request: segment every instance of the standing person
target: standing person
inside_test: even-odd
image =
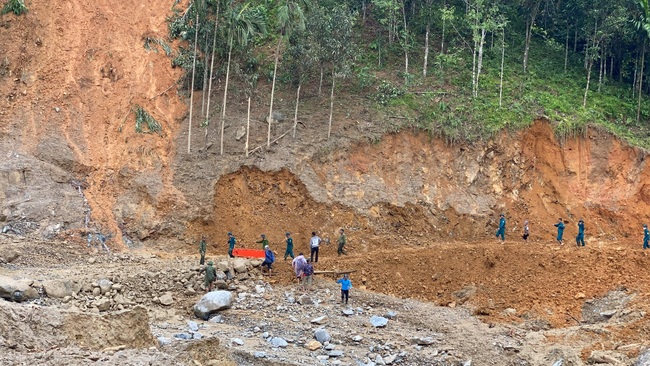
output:
[[[256,241],[256,243],[261,244],[263,250],[264,249],[269,245],[268,239],[267,241],[265,234],[261,234],[261,239],[260,241]]]
[[[201,235],[201,240],[199,244],[200,260],[200,265],[204,265],[205,261],[205,256],[207,248],[206,240],[205,239],[205,235]]]
[[[300,279],[302,275],[304,268],[307,263],[307,262],[302,252],[299,252],[298,256],[292,260],[292,265],[295,274],[299,281],[300,283]]]
[[[522,238],[523,238],[526,243],[529,236],[529,224],[528,220],[525,220],[523,228],[523,234]]]
[[[286,238],[287,236],[286,243],[286,248],[284,256],[284,257],[285,262],[287,258],[289,255],[292,259],[296,258],[294,257],[293,248],[293,240],[291,236],[290,232],[286,232]]]
[[[302,280],[301,282],[303,291],[310,290],[311,290],[312,283],[313,279],[314,269],[313,265],[310,259],[307,259],[303,269],[302,276]]]
[[[322,240],[318,235],[317,237],[316,232],[312,232],[312,236],[310,240],[310,258],[312,263],[314,263],[318,262],[319,247],[322,242]]]
[[[265,265],[268,269],[268,273],[270,277],[271,276],[272,264],[274,263],[275,259],[274,253],[272,251],[268,245],[266,245],[265,248],[265,259],[261,266],[264,267]]]
[[[650,232],[648,229],[647,223],[643,225],[644,231],[643,244],[643,248],[644,250],[650,248],[649,241],[650,243]]]
[[[341,284],[341,303],[343,303],[345,299],[345,304],[349,303],[348,302],[349,294],[349,290],[350,290],[352,286],[351,281],[348,276],[348,274],[344,274],[343,278],[340,279],[336,281],[337,283]]]
[[[506,222],[504,214],[502,214],[504,213],[500,214],[499,226],[497,231],[496,232],[496,238],[501,237],[501,240],[504,241],[505,239],[505,232]]]
[[[584,235],[585,226],[584,228],[584,222],[581,218],[578,223],[578,234],[576,237],[576,242],[577,246],[585,246]]]
[[[341,256],[341,254],[347,255],[347,253],[344,249],[344,247],[346,243],[346,237],[344,233],[344,229],[341,228],[340,231],[340,236],[338,239],[338,251],[337,249],[338,256]]]
[[[558,223],[554,224],[555,227],[557,227],[557,237],[556,239],[560,245],[563,245],[563,233],[565,226],[561,217],[559,219]]]
[[[230,258],[234,258],[234,255],[232,254],[236,243],[236,239],[235,238],[231,232],[228,232],[228,242],[227,242],[229,246],[228,254]]]
[[[208,264],[205,270],[204,286],[206,290],[206,292],[208,292],[212,291],[212,287],[214,282],[216,279],[216,270],[213,266],[213,261],[208,261]]]

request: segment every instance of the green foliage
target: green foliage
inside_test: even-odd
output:
[[[404,95],[406,93],[399,87],[394,85],[388,81],[382,80],[378,86],[376,92],[373,96],[373,100],[374,100],[381,105],[385,106],[389,104],[388,103],[397,98]]]
[[[16,15],[20,15],[24,14],[28,12],[28,10],[25,4],[24,0],[8,0],[3,7],[1,12],[0,13],[3,15],[10,13],[14,13]]]
[[[162,126],[145,110],[141,106],[137,105],[135,107],[135,117],[136,115],[135,124],[135,129],[137,133],[160,133],[162,130]],[[146,131],[142,129],[146,127]]]
[[[163,39],[159,38],[147,37],[143,37],[144,41],[144,48],[149,51],[153,50],[153,51],[157,53],[158,51],[158,47],[156,46],[161,46],[167,56],[171,56],[172,52],[171,48]]]

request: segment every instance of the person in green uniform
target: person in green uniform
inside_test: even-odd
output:
[[[286,248],[284,256],[284,260],[286,260],[289,255],[292,259],[296,258],[294,257],[293,248],[293,240],[291,236],[290,232],[286,232],[286,234],[285,234],[287,238],[286,241]]]
[[[208,292],[212,291],[212,287],[214,282],[216,279],[216,270],[213,266],[213,261],[208,261],[208,265],[205,269],[205,273],[204,286],[206,288],[206,292]]]
[[[207,248],[206,240],[205,239],[205,235],[201,235],[201,240],[199,244],[200,260],[200,265],[203,265],[205,262],[205,256]]]
[[[229,247],[228,254],[230,258],[234,258],[234,255],[232,254],[236,243],[236,239],[235,238],[231,232],[228,232],[228,243]]]
[[[261,234],[261,240],[256,242],[256,243],[261,244],[263,250],[264,248],[265,250],[266,245],[267,247],[269,243],[267,239],[266,238],[265,234]]]
[[[340,231],[340,236],[338,239],[338,251],[337,249],[338,256],[341,256],[341,254],[347,255],[347,253],[344,249],[344,247],[346,243],[346,237],[344,233],[344,229],[341,228]]]

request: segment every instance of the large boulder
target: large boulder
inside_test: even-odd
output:
[[[62,299],[68,296],[72,296],[80,291],[81,287],[73,282],[68,280],[51,280],[43,282],[43,287],[46,293],[49,297]]]
[[[233,262],[233,267],[236,273],[242,273],[247,272],[249,263],[247,259],[241,258],[236,258]]]
[[[194,313],[199,319],[207,320],[211,314],[230,307],[233,300],[233,296],[231,292],[219,290],[210,292],[203,296],[194,306]]]
[[[113,285],[112,281],[109,280],[104,278],[105,279],[100,279],[97,283],[100,289],[101,294],[103,295],[111,291]]]
[[[0,276],[0,298],[3,298],[12,301],[20,302],[24,301],[38,298],[39,296],[38,292],[34,288],[30,287],[32,280],[22,280],[18,281],[6,276]]]

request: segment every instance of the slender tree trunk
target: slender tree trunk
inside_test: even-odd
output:
[[[639,88],[638,93],[637,116],[637,123],[640,122],[640,117],[641,113],[640,111],[641,107],[642,93],[643,88],[644,62],[645,54],[646,42],[647,38],[645,36],[644,38],[643,46],[641,56],[641,62],[639,74]]]
[[[365,26],[366,18],[366,4],[365,0],[363,0],[362,3],[362,26]]]
[[[205,116],[206,97],[207,83],[208,71],[207,66],[206,68],[204,64],[203,86],[202,89],[202,103],[201,110],[202,116]],[[207,53],[207,51],[209,38],[208,37],[208,33],[206,33],[205,40],[205,49]]]
[[[250,124],[250,120],[251,100],[251,96],[248,97],[247,118],[246,133],[245,148],[245,152],[247,158],[249,155],[249,142]]]
[[[472,73],[472,96],[476,96],[476,75],[477,63],[478,43],[477,45],[478,40],[474,40],[473,54]]]
[[[566,72],[566,66],[569,60],[569,27],[567,24],[566,31],[566,42],[564,42],[564,72]]]
[[[441,49],[440,51],[443,55],[445,52],[444,48],[445,46],[445,38],[446,24],[446,20],[444,16],[443,17],[442,31],[441,40]],[[444,3],[443,8],[447,5],[445,4]]]
[[[332,124],[333,114],[334,94],[335,84],[335,73],[333,68],[332,73],[332,83],[330,99],[330,114],[329,118],[328,131],[327,138],[329,141],[329,139],[331,135]]]
[[[482,67],[483,54],[485,42],[486,33],[486,29],[482,27],[481,32],[481,37],[479,46],[478,57],[477,65],[476,80],[475,86],[474,97],[477,97],[478,93],[479,80],[480,78]]]
[[[430,26],[430,22],[427,22],[427,24],[425,30],[425,41],[424,50],[423,71],[423,77],[427,76],[428,59],[429,51],[429,40]]]
[[[600,94],[601,90],[602,83],[603,77],[603,55],[604,51],[605,50],[601,51],[601,55],[599,61],[599,75],[598,86],[597,90]]]
[[[404,43],[405,65],[405,84],[407,83],[408,79],[409,70],[408,43],[409,42],[408,37],[408,30],[406,17],[405,12],[406,3],[405,5],[406,0],[404,0],[402,3],[403,27],[404,25]]]
[[[533,8],[531,11],[530,18],[527,22],[525,38],[525,46],[523,62],[523,67],[525,73],[528,69],[528,64],[530,44],[532,36],[532,29],[535,23],[536,17],[541,1],[541,0],[535,3]]]
[[[194,52],[193,58],[192,77],[190,91],[190,106],[189,115],[188,134],[188,138],[187,153],[190,154],[191,152],[191,135],[192,127],[193,105],[194,86],[196,63],[197,50],[199,19],[199,13],[197,10],[196,19],[195,29]]]
[[[585,89],[585,91],[583,99],[583,108],[586,108],[587,99],[590,82],[591,71],[593,63],[593,60],[590,59],[588,62],[587,73],[587,81]]]
[[[279,36],[276,48],[275,60],[274,65],[274,71],[272,84],[271,97],[269,112],[267,119],[268,126],[267,137],[267,148],[271,147],[270,146],[270,141],[271,127],[273,120],[273,109],[274,95],[276,79],[277,68],[279,60],[279,56],[280,48],[282,40],[282,35]]]
[[[301,84],[301,82],[298,86],[296,96],[296,101],[294,117],[293,132],[293,138],[297,137],[296,136],[296,134],[298,119],[298,112],[300,96]]]
[[[638,65],[639,63],[639,57],[638,55],[635,59],[634,65],[635,65],[633,81],[632,86],[632,96],[634,99],[637,86]]]
[[[229,47],[226,76],[224,88],[224,94],[222,108],[220,135],[220,155],[223,155],[224,149],[223,145],[224,141],[225,119],[226,113],[227,99],[227,95],[229,80],[229,73],[231,61],[231,57],[233,45],[233,35],[231,34],[229,42]]]
[[[211,59],[209,79],[208,82],[207,105],[206,106],[205,134],[206,146],[207,144],[207,140],[208,128],[210,121],[210,109],[211,95],[213,75],[216,44],[218,26],[219,12],[219,5],[217,5],[217,8],[215,20],[214,34],[213,38]]]
[[[506,29],[502,28],[502,51],[501,60],[500,75],[499,96],[499,107],[502,107],[502,100],[503,82],[504,68],[505,46],[505,30]]]
[[[574,32],[573,48],[573,52],[576,53],[577,51],[577,39],[578,29],[577,24],[576,24]]]

